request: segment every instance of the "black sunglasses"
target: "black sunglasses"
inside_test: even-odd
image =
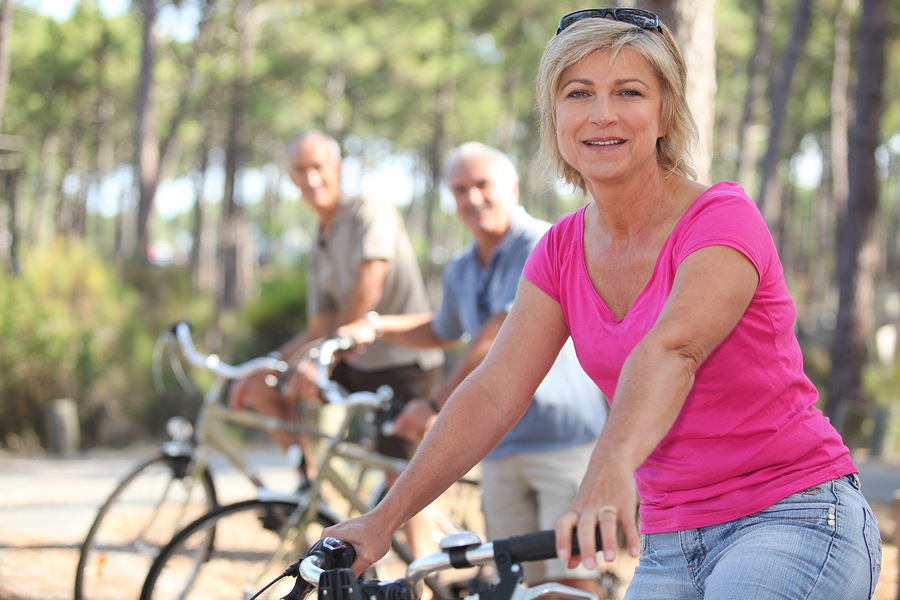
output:
[[[646,30],[656,30],[662,33],[661,21],[657,15],[647,10],[630,8],[601,8],[580,10],[567,14],[560,19],[556,33],[557,35],[573,24],[583,19],[594,18],[610,18],[614,20],[631,24]]]

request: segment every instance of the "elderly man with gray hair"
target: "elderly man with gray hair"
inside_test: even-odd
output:
[[[337,334],[353,336],[360,345],[378,341],[415,347],[451,347],[468,342],[456,365],[434,397],[411,401],[395,422],[398,434],[416,442],[424,436],[451,393],[485,358],[512,305],[527,256],[550,225],[527,214],[518,204],[518,176],[514,165],[503,152],[473,141],[457,147],[446,160],[444,177],[456,200],[458,216],[474,236],[473,242],[454,257],[443,271],[443,297],[439,311],[417,315],[383,315],[339,328]],[[482,462],[483,503],[489,536],[493,539],[553,528],[556,520],[567,510],[584,475],[594,444],[606,418],[602,394],[579,366],[570,340],[565,346],[519,422]],[[567,569],[564,561],[558,560],[524,564],[526,580],[531,586],[552,580],[596,592],[595,571],[582,568]]]

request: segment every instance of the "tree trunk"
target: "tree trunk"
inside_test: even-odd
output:
[[[0,5],[0,132],[2,132],[2,122],[5,105],[5,97],[10,75],[11,42],[13,15],[13,0],[2,0],[2,5]]]
[[[74,169],[76,160],[75,156],[77,148],[78,136],[78,132],[74,126],[66,139],[66,146],[63,155],[65,161],[65,165],[61,173],[57,188],[58,195],[57,206],[55,214],[55,231],[56,235],[65,237],[69,235],[71,231],[74,218],[74,201],[67,197],[64,187],[65,175]]]
[[[203,289],[201,276],[202,270],[203,245],[202,240],[205,227],[204,219],[205,211],[204,193],[206,172],[208,168],[210,147],[212,143],[212,128],[204,118],[204,134],[199,151],[200,160],[194,182],[194,192],[195,202],[193,214],[192,237],[193,242],[191,248],[190,265],[192,285],[195,291],[199,291]]]
[[[239,73],[232,85],[232,106],[230,122],[227,137],[224,169],[225,175],[222,204],[222,213],[219,234],[220,288],[217,297],[219,310],[235,308],[238,303],[238,256],[238,239],[237,229],[240,222],[239,213],[243,210],[236,200],[236,179],[237,179],[240,125],[243,120],[244,104],[244,86]]]
[[[261,29],[266,19],[274,14],[271,3],[254,7],[244,14],[240,13],[241,5],[235,10],[235,25],[240,34],[237,71],[232,86],[231,117],[226,142],[225,175],[219,245],[219,260],[221,276],[217,304],[218,310],[235,308],[249,295],[252,277],[248,272],[247,263],[252,260],[248,255],[250,251],[243,207],[236,197],[236,185],[239,167],[244,158],[245,139],[244,120],[246,109],[246,91],[252,78],[253,58]]]
[[[831,100],[832,113],[831,120],[831,154],[833,195],[836,209],[842,214],[846,213],[847,196],[849,192],[848,171],[849,96],[848,96],[851,54],[850,41],[850,24],[849,5],[856,0],[841,0],[835,20],[834,64],[832,71]]]
[[[837,266],[839,293],[839,304],[835,334],[831,351],[832,368],[828,384],[826,414],[836,417],[838,428],[842,426],[840,415],[844,414],[847,403],[866,401],[862,377],[867,358],[866,344],[873,330],[873,269],[878,257],[873,232],[879,200],[875,155],[879,140],[879,125],[883,110],[883,94],[888,0],[863,0],[859,26],[855,94],[855,119],[849,131],[848,162],[848,192],[846,210],[838,218]]]
[[[790,42],[785,54],[778,80],[770,86],[770,112],[769,143],[761,166],[760,185],[757,201],[764,218],[770,227],[775,227],[781,213],[780,199],[778,191],[778,184],[775,172],[779,156],[779,141],[786,116],[791,84],[796,67],[805,46],[811,24],[813,0],[797,0],[791,26]]]
[[[442,174],[442,166],[444,146],[446,142],[446,117],[451,112],[455,101],[456,87],[456,80],[454,75],[448,71],[445,78],[437,92],[431,142],[428,149],[428,161],[431,183],[426,197],[425,228],[425,239],[432,240],[434,235],[434,215],[440,202],[440,189]],[[429,260],[424,276],[427,281],[433,274],[434,265]]]
[[[834,18],[835,27],[834,58],[832,71],[831,102],[830,157],[823,174],[830,175],[819,189],[828,191],[818,194],[817,211],[812,215],[817,227],[817,252],[813,258],[812,276],[810,288],[810,300],[823,304],[833,281],[828,276],[827,260],[835,243],[836,214],[846,215],[846,206],[849,185],[847,159],[848,154],[849,102],[849,81],[851,64],[850,21],[851,5],[856,5],[856,0],[841,0]]]
[[[44,134],[41,146],[40,159],[37,178],[37,188],[34,195],[32,211],[30,219],[30,234],[32,244],[37,245],[44,239],[46,232],[46,223],[47,219],[46,210],[49,190],[54,187],[51,180],[53,167],[56,163],[60,140],[58,135],[49,131]]]
[[[716,75],[715,70],[716,0],[655,0],[646,4],[671,28],[684,56],[688,74],[686,95],[699,131],[699,145],[692,157],[698,173],[698,181],[709,184],[713,149],[713,139],[715,114]]]
[[[10,210],[9,216],[8,231],[10,235],[9,256],[9,262],[8,271],[14,274],[19,274],[21,271],[21,267],[18,248],[19,248],[18,212],[17,192],[18,184],[19,168],[13,168],[3,172],[6,196]]]
[[[172,158],[171,148],[177,137],[179,126],[188,112],[190,96],[195,86],[197,78],[197,59],[205,49],[212,32],[212,13],[214,0],[207,0],[203,8],[204,12],[198,27],[198,32],[192,44],[191,51],[186,61],[187,73],[181,84],[175,111],[169,124],[166,135],[162,139],[159,148],[159,162],[162,167],[169,165]],[[164,168],[160,168],[161,172]]]
[[[188,101],[196,80],[196,61],[211,34],[213,0],[208,0],[203,7],[204,12],[187,63],[188,72],[181,84],[176,110],[160,143],[156,129],[156,117],[152,102],[153,78],[153,61],[156,50],[156,41],[152,31],[157,17],[157,0],[142,0],[144,11],[141,64],[136,97],[136,109],[137,121],[135,146],[139,196],[136,238],[138,251],[146,256],[145,250],[149,241],[149,220],[163,167],[171,160],[173,146],[181,123],[188,110]]]
[[[770,6],[771,0],[756,0],[757,11],[755,36],[756,44],[753,54],[748,64],[747,75],[748,87],[738,132],[738,182],[748,190],[758,161],[757,141],[752,134],[756,114],[754,108],[759,99],[764,83],[764,77],[771,61],[771,39],[772,19]]]
[[[141,63],[136,92],[135,109],[136,118],[135,139],[135,165],[138,196],[138,209],[135,240],[136,239],[139,264],[144,264],[147,258],[146,250],[149,242],[149,220],[159,179],[159,145],[156,130],[155,113],[152,100],[153,78],[153,61],[156,49],[156,41],[153,31],[157,14],[157,0],[140,0],[144,15],[143,19]]]

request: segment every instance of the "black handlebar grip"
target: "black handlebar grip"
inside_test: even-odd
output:
[[[512,562],[536,561],[556,558],[555,531],[549,530],[510,537],[509,543]],[[572,543],[572,555],[576,557],[580,552],[577,537],[573,530]],[[598,549],[601,545],[599,528],[595,528],[595,539]]]
[[[374,424],[379,428],[380,428],[387,423],[392,421],[401,413],[405,406],[405,404],[395,400],[392,400],[390,406],[385,410],[379,413],[375,418]]]
[[[347,568],[352,565],[356,557],[355,549],[349,544],[330,537],[326,537],[316,542],[310,549],[303,558],[317,556],[320,560],[318,566],[324,571]],[[306,582],[302,576],[298,576],[295,584],[290,592],[280,600],[301,600],[314,586]]]
[[[328,557],[327,564],[323,569],[342,568],[347,568],[351,567],[356,557],[355,549],[349,543],[343,542],[331,537],[327,537],[317,542],[316,546],[320,544],[328,550],[323,554]]]

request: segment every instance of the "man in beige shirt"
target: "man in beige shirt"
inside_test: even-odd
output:
[[[430,311],[425,287],[412,246],[398,210],[393,205],[362,197],[349,197],[341,191],[341,164],[340,145],[332,138],[318,131],[307,131],[293,140],[288,152],[290,176],[316,214],[319,222],[319,232],[307,257],[307,328],[273,352],[289,361],[306,344],[333,333],[338,326],[357,320],[371,311],[389,314],[420,313]],[[402,402],[429,396],[440,383],[444,358],[441,350],[422,350],[376,342],[360,354],[341,362],[335,367],[332,377],[350,391],[375,391],[380,385],[390,385],[394,391],[394,399]],[[294,402],[299,399],[319,397],[313,366],[305,372],[295,372],[286,395],[268,385],[261,376],[238,381],[232,388],[231,401],[234,406],[254,408],[258,412],[287,419],[294,418]],[[399,438],[378,436],[375,447],[380,453],[401,458],[410,458],[415,446]],[[284,449],[295,443],[306,444],[294,436],[281,432],[272,435]]]

